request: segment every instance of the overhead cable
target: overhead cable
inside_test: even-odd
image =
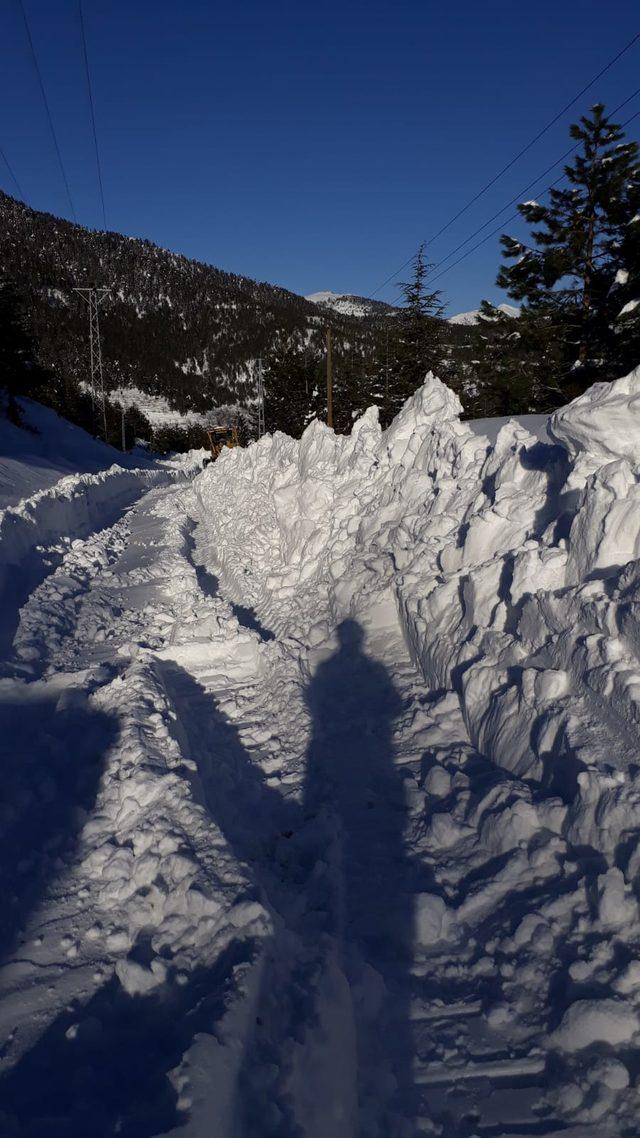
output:
[[[425,243],[428,247],[436,240],[496,183],[526,153],[547,133],[578,100],[640,40],[640,32],[637,32],[623,47],[559,112],[524,146],[454,215],[434,234]],[[371,298],[375,297],[388,283],[395,278],[413,261],[413,254],[394,272],[387,277],[371,294]]]
[[[96,127],[92,85],[87,48],[82,1],[78,0],[77,12],[78,12],[87,87],[96,163],[104,229],[107,228],[102,172]]]
[[[38,81],[45,109],[49,127],[58,163],[62,177],[73,220],[77,220],[69,184],[61,153],[48,99],[31,32],[30,27],[23,0],[18,0],[24,23],[27,38],[34,67]]]

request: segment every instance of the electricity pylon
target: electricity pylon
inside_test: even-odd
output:
[[[96,407],[101,407],[105,442],[108,442],[107,433],[106,406],[102,362],[98,309],[105,296],[111,291],[107,288],[98,288],[94,286],[73,288],[81,295],[88,305],[89,319],[89,336],[91,387],[91,392],[95,414]]]
[[[257,424],[257,436],[259,440],[265,433],[265,409],[264,394],[263,371],[262,359],[257,359],[257,373],[256,377],[257,393],[257,413],[258,417]]]

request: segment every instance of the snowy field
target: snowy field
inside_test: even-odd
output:
[[[125,457],[60,417],[52,410],[30,400],[23,400],[23,429],[0,417],[0,509],[19,503],[37,491],[51,486],[65,475],[96,472],[112,466],[117,456],[121,463],[127,461]]]
[[[183,429],[202,426],[206,423],[207,417],[195,412],[181,412],[172,408],[167,400],[162,397],[143,392],[133,386],[112,388],[108,393],[109,400],[127,409],[136,408],[144,415],[154,430],[170,427],[177,427]]]
[[[640,369],[615,384],[598,386],[544,423],[461,423],[458,398],[432,376],[384,433],[370,409],[345,438],[314,422],[299,442],[278,433],[202,469],[201,453],[157,463],[114,465],[87,437],[78,467],[16,455],[5,471],[5,510],[0,516],[0,587],[2,591],[0,878],[0,1134],[13,1138],[146,1138],[162,1134],[200,1138],[517,1138],[637,1138],[640,1113],[640,660]]]

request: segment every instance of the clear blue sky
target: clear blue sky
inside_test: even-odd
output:
[[[540,0],[535,4],[430,0],[324,0],[225,0],[83,0],[103,170],[108,227],[228,269],[306,293],[322,289],[370,295],[424,240],[434,233],[640,29],[638,0]],[[75,0],[24,0],[80,223],[102,227]],[[17,0],[2,0],[0,7],[0,141],[32,207],[70,217]],[[599,98],[612,108],[640,87],[640,42],[472,208],[427,253],[437,262],[568,148],[567,124]],[[451,312],[477,307],[480,298],[503,299],[493,283],[499,259],[497,236],[439,281]],[[0,187],[16,192],[0,160]],[[624,119],[640,108],[640,95],[621,112]],[[393,301],[398,292],[392,283],[380,295]],[[629,129],[637,137],[640,118]]]

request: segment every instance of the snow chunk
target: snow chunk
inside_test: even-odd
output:
[[[115,971],[125,991],[131,996],[139,996],[148,994],[159,987],[166,981],[167,971],[166,965],[160,960],[155,958],[148,968],[133,960],[119,960],[115,966]]]
[[[549,420],[548,431],[552,438],[566,448],[570,455],[575,457],[585,453],[597,465],[619,458],[627,458],[636,466],[640,455],[640,366],[626,376],[611,383],[597,383],[567,406],[557,411]]]
[[[631,924],[638,917],[638,907],[630,889],[626,885],[622,871],[618,867],[613,867],[598,878],[599,906],[599,916],[603,926],[615,929]]]
[[[389,454],[393,461],[398,462],[408,454],[415,455],[424,435],[433,430],[440,430],[443,424],[458,419],[463,410],[458,396],[430,371],[424,383],[404,405],[385,433],[385,439]]]
[[[613,999],[579,1000],[567,1010],[559,1026],[550,1037],[551,1045],[558,1049],[569,1053],[578,1051],[597,1043],[606,1043],[614,1046],[631,1041],[640,1028],[640,1017],[637,1011],[627,1003]]]
[[[451,937],[455,921],[455,917],[442,898],[433,894],[423,893],[417,895],[415,899],[415,913],[416,939],[422,948],[427,948]]]

